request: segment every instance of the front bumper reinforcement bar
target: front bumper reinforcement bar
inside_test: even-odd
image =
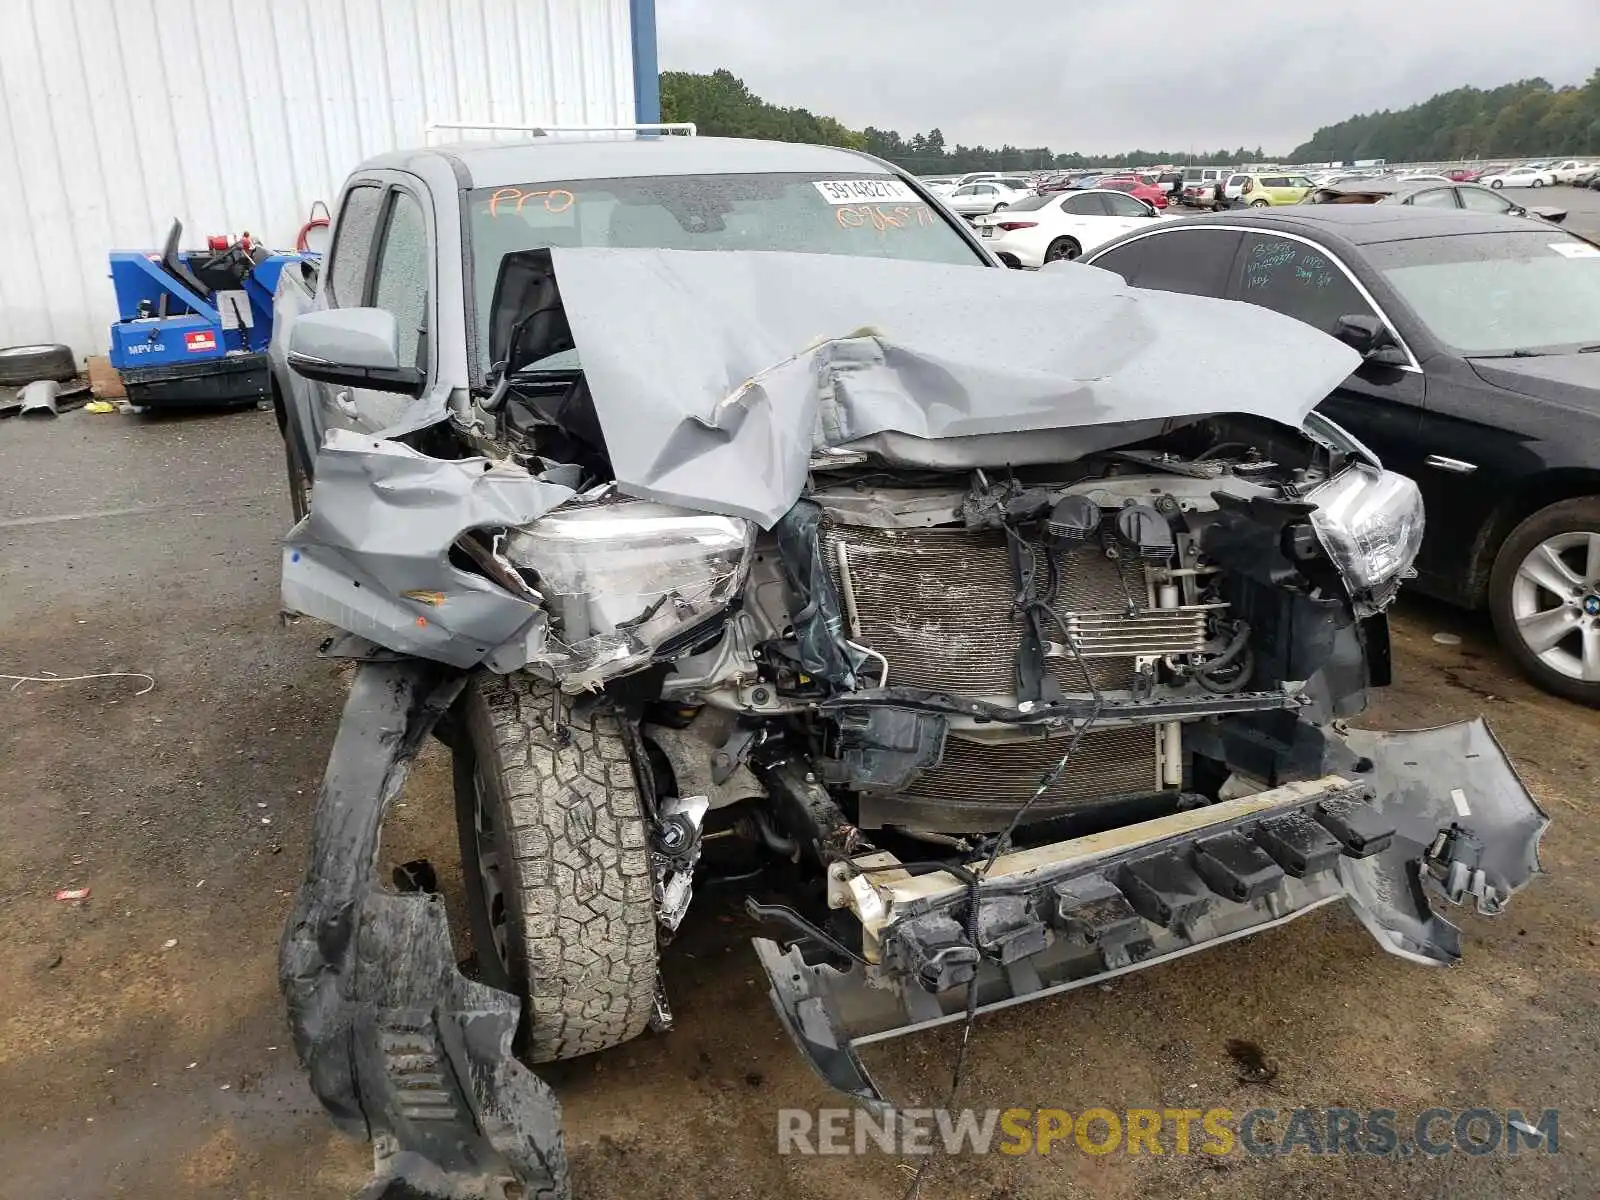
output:
[[[829,903],[852,911],[862,925],[865,963],[846,963],[803,941],[786,947],[763,937],[754,940],[779,1018],[823,1081],[875,1108],[888,1106],[860,1060],[858,1047],[965,1018],[969,987],[978,988],[977,1012],[990,1012],[1098,982],[1291,921],[1342,897],[1385,950],[1422,964],[1455,964],[1461,957],[1460,932],[1433,909],[1432,898],[1494,914],[1539,870],[1538,843],[1548,823],[1486,725],[1477,720],[1423,732],[1348,732],[1348,770],[1133,825],[1001,856],[980,883],[974,940],[968,884],[946,873],[910,875],[888,854],[859,856],[832,868]]]

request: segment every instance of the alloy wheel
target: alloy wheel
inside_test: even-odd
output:
[[[1554,535],[1534,547],[1517,568],[1511,591],[1510,607],[1516,633],[1531,654],[1551,670],[1579,682],[1600,682],[1600,532],[1570,531]]]

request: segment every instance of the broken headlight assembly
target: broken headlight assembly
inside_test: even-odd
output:
[[[1339,475],[1308,492],[1304,499],[1318,506],[1309,516],[1322,546],[1340,572],[1353,595],[1387,592],[1408,572],[1419,551],[1424,531],[1424,510],[1419,488],[1410,478],[1363,464],[1353,464]]]
[[[576,668],[597,670],[597,680],[645,665],[661,648],[723,614],[743,588],[755,540],[755,526],[744,519],[701,513],[647,501],[608,499],[595,504],[565,506],[509,534],[504,553],[515,566],[536,573],[538,586]]]

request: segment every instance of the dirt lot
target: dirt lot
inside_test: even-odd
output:
[[[365,1178],[368,1151],[335,1135],[317,1110],[289,1050],[273,973],[278,932],[302,867],[312,800],[343,697],[342,669],[313,656],[319,630],[277,621],[277,542],[288,520],[273,419],[263,412],[161,420],[76,413],[49,424],[0,424],[0,669],[13,674],[148,671],[158,682],[145,696],[132,679],[0,690],[4,769],[0,814],[0,1196],[29,1200],[102,1196],[346,1198]],[[1465,916],[1467,961],[1455,971],[1421,969],[1384,955],[1342,908],[1173,964],[979,1023],[961,1102],[975,1106],[1233,1107],[1560,1108],[1560,1154],[1383,1161],[1060,1155],[943,1161],[928,1173],[926,1197],[1189,1196],[1593,1196],[1600,1171],[1600,817],[1600,719],[1514,678],[1479,620],[1409,601],[1396,619],[1399,682],[1365,719],[1375,726],[1415,728],[1485,712],[1555,823],[1543,847],[1547,871],[1498,921]],[[679,1029],[555,1071],[579,1200],[657,1197],[899,1197],[910,1176],[899,1160],[779,1158],[774,1109],[834,1104],[791,1050],[766,1005],[735,894],[698,900],[667,971]],[[431,752],[384,842],[389,863],[427,852],[444,864],[452,838],[443,759]],[[942,1103],[957,1036],[947,1030],[874,1049],[868,1061],[891,1094],[912,1103]],[[1256,1041],[1279,1069],[1270,1084],[1244,1083],[1224,1047],[1229,1038]],[[92,889],[82,904],[54,899],[67,886]]]

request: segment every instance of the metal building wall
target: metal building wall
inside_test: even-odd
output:
[[[69,343],[80,357],[103,351],[115,309],[105,257],[110,248],[159,247],[173,217],[184,220],[186,248],[212,233],[249,231],[276,247],[290,246],[314,199],[333,201],[343,176],[360,160],[391,148],[423,144],[428,121],[622,123],[636,120],[629,0],[0,0],[0,345],[45,341]]]

